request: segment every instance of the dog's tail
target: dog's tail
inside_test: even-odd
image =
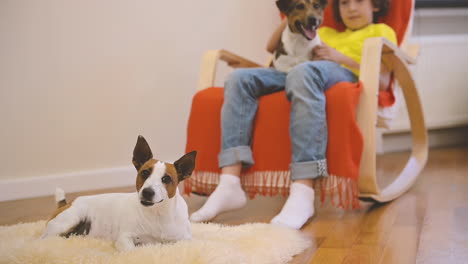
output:
[[[65,196],[65,193],[63,189],[57,187],[55,193],[55,199],[57,206],[57,208],[60,208],[66,205],[67,203]]]

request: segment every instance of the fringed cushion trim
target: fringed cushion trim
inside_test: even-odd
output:
[[[357,181],[349,178],[342,177],[335,175],[330,175],[329,177],[325,177],[318,179],[314,181],[314,190],[319,190],[321,203],[323,205],[328,198],[333,206],[343,208],[347,210],[350,209],[362,209],[361,205],[359,201],[359,190]]]
[[[327,198],[330,199],[331,204],[336,207],[340,207],[346,209],[354,209],[361,208],[358,197],[358,187],[357,180],[341,177],[334,175],[315,180],[314,185],[314,190],[319,192],[321,203],[323,205]],[[290,171],[261,171],[242,174],[241,179],[241,183],[244,190],[252,200],[257,194],[264,196],[274,196],[280,194],[284,196],[289,195],[290,179]],[[219,173],[215,172],[195,171],[190,178],[184,181],[184,193],[190,195],[192,192],[205,195],[210,195],[219,183]]]
[[[263,171],[261,172],[255,172],[242,174],[241,181],[244,191],[248,194],[250,199],[252,199],[258,194],[265,196],[274,196],[280,194],[286,197],[289,193],[290,179],[290,171]],[[189,194],[192,192],[207,195],[211,194],[219,183],[219,173],[215,172],[195,171],[190,178],[184,181],[184,193]]]

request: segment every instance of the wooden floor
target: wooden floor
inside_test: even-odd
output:
[[[315,245],[296,257],[292,263],[399,263],[468,263],[468,147],[434,149],[430,151],[428,163],[416,184],[410,191],[395,201],[385,204],[362,203],[364,209],[357,211],[345,211],[327,206],[317,206],[316,214],[301,230],[313,240]],[[4,202],[0,203],[0,225],[46,219],[55,208],[52,197],[41,198]],[[218,216],[213,222],[228,224],[239,224],[249,222],[268,222],[281,208],[286,198],[281,197],[258,197],[248,202],[245,208]],[[384,182],[390,180],[390,175],[395,174],[403,165],[409,153],[393,153],[379,157],[378,166]],[[191,195],[187,199],[190,213],[199,208],[207,198]],[[103,191],[99,192],[125,192],[133,191],[131,187]],[[70,199],[78,194],[69,194]]]

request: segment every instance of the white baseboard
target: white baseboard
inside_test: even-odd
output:
[[[20,179],[4,180],[0,180],[0,201],[5,201],[53,195],[57,186],[64,189],[66,193],[102,189],[121,187],[131,186],[135,184],[135,176],[136,172],[134,167],[120,167],[89,171],[83,171],[79,172],[53,175]]]
[[[429,148],[446,147],[453,146],[468,145],[468,127],[453,127],[437,129],[432,129],[428,131]],[[407,151],[411,150],[412,144],[412,140],[410,132],[401,132],[399,133],[391,133],[383,134],[382,147],[383,151],[380,153],[398,152],[403,151]]]
[[[127,167],[110,168],[106,169],[54,175],[21,179],[5,180],[0,180],[0,201],[4,201],[21,199],[53,195],[56,187],[62,187],[67,193],[120,187],[133,186],[135,183],[135,168],[131,166]],[[468,144],[468,127],[459,127],[434,130],[429,130],[429,143],[430,147],[438,147]],[[383,134],[383,152],[407,151],[411,149],[411,135],[407,132],[403,133]]]

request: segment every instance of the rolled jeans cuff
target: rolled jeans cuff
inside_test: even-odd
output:
[[[220,168],[236,164],[241,163],[243,167],[249,167],[254,164],[254,162],[252,152],[250,147],[248,146],[239,146],[237,147],[229,148],[221,152],[218,157],[219,166]]]
[[[326,158],[322,160],[311,161],[305,162],[295,163],[290,165],[291,173],[291,179],[293,180],[306,179],[315,179],[319,177],[328,177],[328,171]]]

